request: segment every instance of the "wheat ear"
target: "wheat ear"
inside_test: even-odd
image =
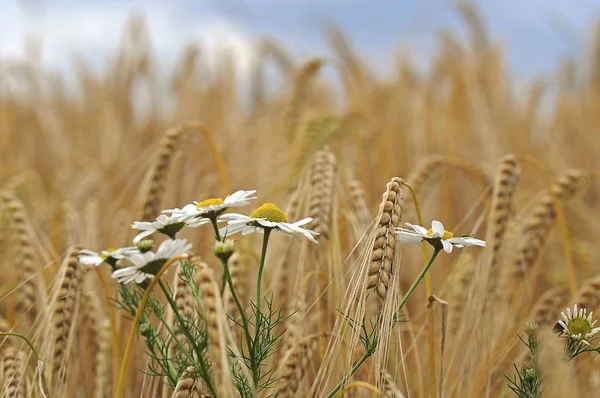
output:
[[[376,221],[376,234],[374,243],[371,252],[367,281],[367,289],[375,289],[376,293],[382,300],[386,297],[394,272],[393,265],[395,260],[396,250],[396,239],[394,233],[395,228],[399,227],[401,222],[403,200],[401,195],[402,179],[395,177],[386,185],[386,190],[383,194],[383,198],[381,203]]]
[[[191,367],[186,370],[178,381],[174,391],[171,398],[211,398],[210,395],[202,393],[200,387],[200,383],[197,377],[192,376],[195,368]]]
[[[172,162],[177,149],[177,146],[181,137],[187,128],[173,128],[166,131],[161,140],[160,147],[157,157],[151,170],[148,186],[144,198],[141,220],[152,220],[159,214],[166,185],[170,172]]]
[[[311,194],[309,198],[308,209],[309,217],[313,218],[311,226],[313,230],[319,234],[317,240],[329,240],[332,218],[332,210],[334,198],[335,179],[337,168],[335,156],[329,150],[324,150],[316,153],[314,159],[311,176]]]
[[[36,264],[34,248],[31,233],[32,229],[27,218],[24,208],[21,202],[8,191],[4,190],[0,193],[0,197],[11,219],[12,223],[13,232],[16,239],[16,249],[18,253],[17,260],[16,269],[18,269],[21,280],[21,285],[17,291],[18,297],[16,304],[17,306],[16,310],[22,314],[26,314],[29,320],[33,321],[40,309],[36,309],[36,303],[38,298],[40,302],[45,302],[46,292],[39,268]]]
[[[208,337],[208,354],[211,359],[211,368],[216,389],[220,396],[234,396],[228,360],[226,341],[223,304],[219,294],[219,290],[214,278],[214,271],[209,268],[204,268],[199,271],[198,278],[198,285],[205,307],[205,316],[207,325]]]
[[[74,324],[74,319],[79,301],[79,293],[81,286],[81,270],[78,261],[78,256],[80,251],[80,247],[71,247],[68,252],[60,268],[59,274],[58,289],[55,296],[54,306],[51,312],[53,328],[53,344],[51,362],[53,386],[60,386],[66,378],[66,372],[69,360],[69,338],[72,332]]]
[[[554,205],[554,197],[561,202],[565,202],[581,191],[586,186],[587,174],[578,170],[571,170],[557,179],[550,189],[543,196],[533,210],[531,214],[524,222],[522,235],[524,238],[516,258],[508,270],[508,275],[511,280],[521,280],[534,265],[548,236],[548,232],[551,228],[556,220],[556,215]]]
[[[3,350],[2,355],[2,359],[0,367],[2,373],[0,379],[2,382],[3,387],[0,391],[4,391],[4,393],[0,394],[2,397],[13,398],[25,398],[31,395],[31,388],[30,383],[26,374],[27,364],[27,356],[24,352],[20,351],[13,347],[8,347]]]
[[[300,383],[304,377],[314,354],[317,348],[318,336],[309,336],[297,342],[286,354],[284,358],[279,371],[280,377],[277,387],[274,392],[274,396],[283,398],[290,397],[295,397]]]

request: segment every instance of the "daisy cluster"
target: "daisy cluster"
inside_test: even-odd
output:
[[[315,232],[301,227],[311,222],[313,218],[307,218],[294,222],[288,222],[286,214],[272,203],[266,203],[257,208],[248,216],[237,213],[225,213],[228,209],[246,206],[255,198],[256,190],[240,190],[224,198],[213,198],[202,201],[195,201],[180,208],[164,210],[153,222],[136,221],[130,226],[134,229],[140,231],[133,239],[134,246],[103,250],[97,253],[89,250],[82,250],[79,259],[81,264],[98,266],[105,263],[109,264],[113,269],[112,277],[123,283],[135,282],[139,284],[154,277],[171,259],[186,258],[193,246],[184,239],[175,238],[183,228],[198,228],[207,224],[213,224],[218,247],[231,247],[233,242],[220,238],[230,236],[240,232],[244,235],[255,232],[263,233],[265,230],[281,232],[288,235],[301,236],[317,244]],[[154,244],[148,237],[159,233],[171,238],[162,242],[156,251],[152,251]],[[218,229],[218,223],[227,223],[224,227]]]

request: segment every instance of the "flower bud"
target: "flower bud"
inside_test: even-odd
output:
[[[150,251],[153,248],[154,242],[152,239],[143,239],[137,243],[137,247],[140,252],[143,253]]]
[[[227,262],[234,252],[235,250],[235,245],[234,241],[229,239],[225,239],[224,241],[216,241],[213,251],[214,255],[223,261]]]
[[[525,333],[529,336],[531,336],[535,335],[537,328],[537,323],[533,322],[527,322],[524,329]]]

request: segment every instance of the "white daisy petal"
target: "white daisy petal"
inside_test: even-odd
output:
[[[403,244],[416,244],[421,243],[424,239],[422,235],[408,230],[402,229],[396,229],[396,231],[395,231],[398,236],[399,241]]]
[[[424,237],[429,237],[427,229],[421,226],[408,223],[405,223],[405,224]]]
[[[142,240],[143,239],[151,235],[156,232],[156,230],[150,229],[142,232],[135,236],[133,240],[133,243],[136,244]]]
[[[454,236],[451,232],[445,230],[443,225],[440,221],[432,220],[431,235],[428,230],[421,226],[409,223],[405,223],[411,230],[403,228],[397,228],[395,231],[401,243],[406,244],[414,244],[422,242],[424,240],[435,247],[439,248],[441,246],[446,253],[451,253],[454,247],[461,248],[469,246],[486,246],[486,242],[482,240],[467,236],[457,237],[453,237],[446,239],[441,239],[446,236]]]
[[[292,224],[296,226],[300,226],[305,225],[311,222],[312,222],[313,218],[309,217],[302,219],[293,223]]]
[[[125,258],[133,265],[115,270],[110,277],[117,279],[121,283],[129,283],[133,282],[140,283],[149,278],[153,278],[153,275],[147,272],[144,272],[144,268],[152,262],[156,260],[162,260],[166,261],[175,257],[186,254],[193,247],[184,239],[176,239],[163,241],[156,252],[149,251],[144,253],[130,251],[125,254]]]
[[[241,232],[242,235],[247,235],[256,231],[256,229],[255,228],[250,226],[246,226]]]
[[[451,238],[447,239],[449,242],[456,246],[460,245],[460,246],[464,247],[465,246],[481,246],[486,247],[486,243],[485,241],[469,237],[459,237],[455,238]]]
[[[441,240],[442,246],[443,246],[443,250],[447,253],[451,253],[453,249],[453,245],[449,242],[446,240]]]
[[[443,237],[444,235],[445,230],[443,225],[440,221],[436,220],[433,220],[431,226],[433,232],[430,237]]]

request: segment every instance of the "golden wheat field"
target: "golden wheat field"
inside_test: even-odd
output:
[[[449,32],[441,33],[430,73],[414,71],[408,58],[398,57],[393,78],[385,80],[369,69],[340,30],[326,32],[335,56],[294,61],[276,41],[264,40],[252,75],[249,100],[240,92],[233,58],[223,57],[215,68],[205,65],[199,49],[190,44],[170,73],[168,88],[157,85],[150,43],[142,42],[144,21],[133,19],[109,65],[98,73],[79,63],[74,76],[75,92],[64,89],[66,78],[25,59],[6,64],[1,72],[20,88],[0,93],[0,395],[4,397],[513,397],[509,382],[521,366],[542,391],[525,397],[597,396],[600,385],[600,365],[591,327],[585,324],[579,337],[556,336],[556,323],[568,306],[593,311],[600,311],[600,35],[585,64],[567,60],[556,66],[554,77],[530,81],[527,90],[515,91],[500,46],[489,39],[475,9],[463,4],[460,9],[473,40],[462,41]],[[274,64],[285,83],[276,90],[268,90],[263,70]],[[540,355],[529,356],[525,323],[535,322]],[[445,224],[437,238],[435,225],[422,236],[407,224],[429,226],[434,219]],[[136,104],[140,84],[147,90],[149,106],[142,112]],[[589,351],[569,361],[566,343]],[[326,69],[336,74],[342,95],[322,75]],[[464,233],[486,241],[486,247],[460,247],[459,242],[479,242]],[[173,107],[158,111],[164,97],[169,97]],[[131,241],[142,231],[154,240]],[[159,222],[154,224],[132,229],[132,222]],[[570,312],[564,319],[571,333],[574,322]],[[240,189],[248,199],[233,200]],[[125,247],[122,257],[110,250]]]

